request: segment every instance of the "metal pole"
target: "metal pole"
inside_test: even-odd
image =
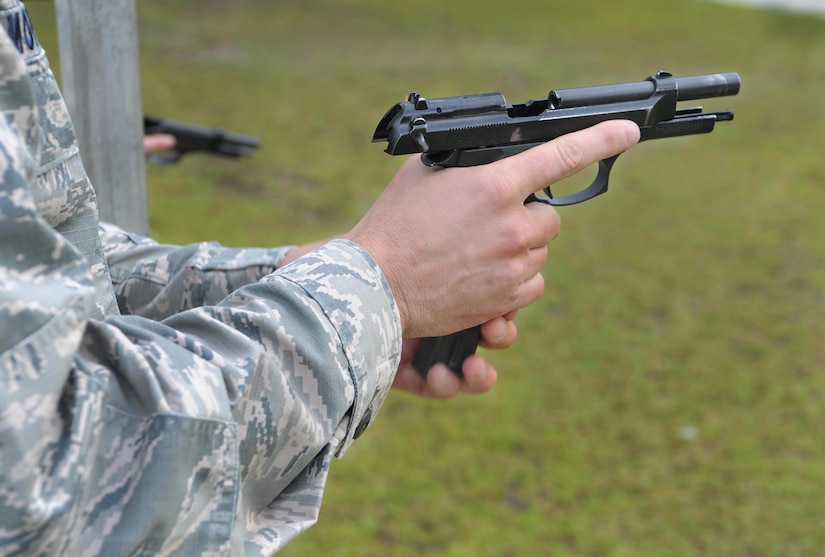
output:
[[[78,135],[78,140],[84,164],[96,191],[101,219],[140,234],[148,234],[148,217],[146,187],[146,169],[142,143],[143,127],[135,0],[56,0],[56,8],[63,92]]]

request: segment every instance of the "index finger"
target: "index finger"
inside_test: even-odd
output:
[[[576,173],[594,163],[621,153],[636,144],[640,137],[640,130],[635,123],[625,120],[610,120],[586,129],[568,134],[508,158],[492,163],[500,171],[506,175],[518,176],[517,185],[520,189],[519,194],[524,197]]]

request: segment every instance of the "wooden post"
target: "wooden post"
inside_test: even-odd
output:
[[[135,0],[56,0],[56,8],[63,93],[76,128],[82,157],[97,194],[101,220],[111,222],[135,233],[147,234],[149,229],[146,190],[146,169],[142,143],[143,129]]]

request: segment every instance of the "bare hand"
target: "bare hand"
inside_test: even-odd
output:
[[[144,145],[144,151],[147,153],[152,153],[174,149],[176,145],[176,139],[173,135],[165,134],[151,134],[145,136],[143,141]]]
[[[523,204],[528,195],[575,173],[598,161],[626,150],[639,140],[637,125],[624,121],[610,121],[561,138],[491,164],[467,168],[434,169],[424,166],[416,156],[405,163],[366,215],[345,237],[360,244],[373,256],[386,276],[398,304],[405,338],[437,336],[465,329],[526,306],[541,295],[544,285],[540,271],[547,259],[547,245],[559,232],[560,218],[552,207],[537,203]],[[471,358],[464,365],[479,366],[477,358]]]

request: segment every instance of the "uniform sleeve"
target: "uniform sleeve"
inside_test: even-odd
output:
[[[111,224],[101,223],[100,227],[104,250],[121,311],[125,314],[167,322],[181,328],[191,320],[214,319],[222,325],[249,327],[248,323],[226,308],[262,303],[271,300],[264,314],[277,313],[280,325],[291,319],[290,330],[304,330],[303,338],[310,339],[317,334],[306,327],[307,323],[320,320],[334,327],[336,342],[322,345],[328,347],[335,343],[354,348],[360,343],[367,343],[364,347],[342,356],[356,369],[365,371],[349,374],[355,385],[362,385],[361,392],[379,391],[378,386],[363,385],[370,363],[361,361],[359,353],[395,355],[400,337],[399,319],[391,292],[378,266],[369,254],[355,243],[341,240],[334,241],[275,273],[276,268],[290,247],[267,249],[259,248],[243,249],[223,247],[216,243],[202,243],[180,246],[160,244],[149,238],[127,232]],[[303,298],[311,300],[321,310],[318,315],[305,315],[307,308],[294,302]],[[322,359],[329,348],[321,348],[320,357],[311,369],[323,369]],[[372,415],[378,408],[355,411],[356,416]],[[255,325],[261,333],[267,328],[267,322]],[[373,328],[380,333],[372,340],[368,331]],[[353,430],[340,439],[352,441]],[[270,338],[261,334],[261,341]]]
[[[129,232],[109,223],[100,223],[101,245],[108,265],[120,312],[124,314],[144,316],[153,319],[162,319],[184,310],[217,303],[242,286],[256,282],[276,269],[292,246],[267,249],[255,248],[227,248],[211,241],[183,246],[160,244],[152,239]]]

